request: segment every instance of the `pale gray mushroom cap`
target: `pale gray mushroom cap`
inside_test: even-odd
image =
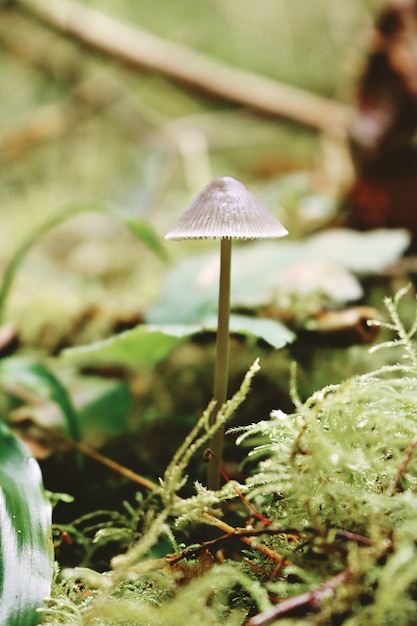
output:
[[[180,217],[164,238],[169,239],[230,238],[250,239],[267,238],[276,238],[285,236],[288,232],[280,222],[258,198],[242,183],[233,177],[227,176],[213,180],[201,190],[189,207]]]

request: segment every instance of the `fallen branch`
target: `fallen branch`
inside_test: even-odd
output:
[[[146,67],[206,93],[231,101],[270,115],[282,116],[319,130],[328,130],[334,128],[345,130],[348,126],[351,115],[350,107],[258,75],[235,68],[176,43],[170,42],[138,28],[123,23],[96,10],[88,8],[71,0],[18,0],[18,4],[52,27],[72,36],[92,47],[115,57],[136,67]]]

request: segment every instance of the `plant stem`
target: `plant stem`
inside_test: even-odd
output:
[[[230,306],[231,251],[232,243],[231,238],[221,238],[219,299],[218,306],[218,322],[216,346],[216,358],[214,388],[214,398],[216,402],[216,406],[210,417],[210,425],[215,422],[218,412],[227,399],[227,395],[229,364],[229,328]],[[216,490],[220,488],[220,471],[212,455],[208,461],[207,484],[209,489]],[[222,452],[224,433],[223,425],[215,433],[210,443],[210,447],[218,461],[222,463]]]

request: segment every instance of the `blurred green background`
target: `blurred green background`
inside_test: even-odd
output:
[[[231,174],[253,187],[290,226],[293,198],[315,186],[323,168],[323,134],[292,121],[252,112],[243,107],[201,94],[155,72],[126,65],[117,58],[101,54],[45,25],[32,9],[36,2],[0,3],[0,267],[4,267],[17,245],[41,222],[69,204],[100,201],[116,205],[126,213],[148,219],[161,237],[198,189],[212,177]],[[375,12],[383,5],[383,1],[293,0],[179,0],[169,3],[162,0],[100,0],[81,3],[130,24],[229,64],[342,102],[351,103],[363,64]],[[109,319],[144,309],[157,298],[165,266],[113,219],[90,214],[71,219],[44,237],[30,253],[14,285],[7,306],[7,318],[18,324],[26,340],[53,347],[68,330],[68,324],[89,306],[100,305]],[[183,255],[189,248],[175,245],[168,248],[172,257]],[[61,1],[43,3],[59,10]]]

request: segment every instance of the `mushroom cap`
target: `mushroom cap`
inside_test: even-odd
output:
[[[238,180],[229,176],[224,176],[213,180],[204,187],[166,235],[164,239],[176,239],[225,238],[255,239],[262,238],[275,238],[284,236],[289,233],[285,228],[263,203]]]

